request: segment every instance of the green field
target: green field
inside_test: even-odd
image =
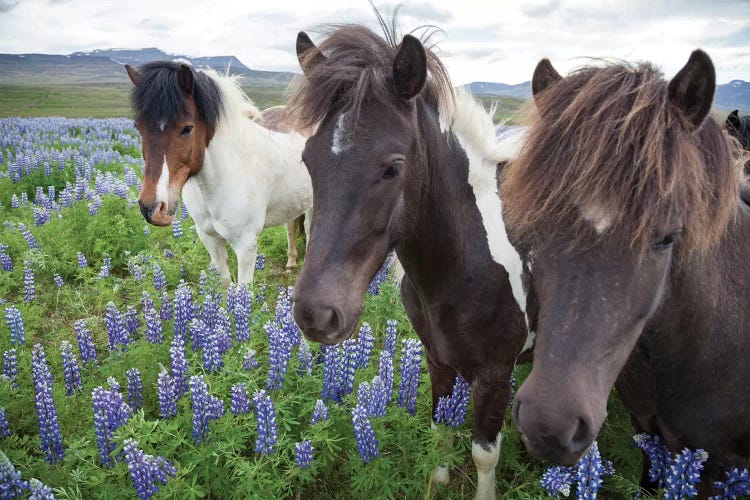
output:
[[[130,116],[131,112],[128,98],[131,85],[95,84],[83,85],[0,85],[0,117],[20,116],[27,117],[62,116],[70,118],[92,117],[96,118]],[[497,102],[497,110],[494,116],[495,123],[514,123],[517,117],[517,113],[523,101],[515,98],[480,96],[481,100],[488,106],[493,102]],[[260,109],[283,104],[285,97],[285,88],[262,87],[264,88],[243,88]]]

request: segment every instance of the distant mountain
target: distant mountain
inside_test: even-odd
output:
[[[714,106],[717,108],[728,111],[739,109],[746,112],[750,112],[750,82],[746,82],[742,80],[734,80],[726,84],[718,85],[715,93]],[[482,95],[504,97],[512,97],[524,99],[531,98],[531,82],[526,82],[514,85],[510,85],[502,83],[482,82],[474,82],[466,85],[473,94]]]
[[[209,67],[224,73],[229,66],[230,74],[242,74],[245,78],[245,84],[254,87],[279,87],[286,86],[295,74],[291,73],[253,70],[246,66],[234,56],[223,56],[194,58],[187,56],[167,53],[155,48],[143,49],[116,49],[96,50],[89,52],[77,52],[67,55],[23,54],[0,54],[0,84],[96,84],[129,83],[123,68],[123,64],[140,65],[150,61],[183,59],[188,61],[195,67]]]

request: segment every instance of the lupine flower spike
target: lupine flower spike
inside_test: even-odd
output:
[[[305,440],[295,444],[295,464],[301,469],[306,469],[310,467],[312,463],[313,455],[313,449],[312,444],[310,440]]]
[[[169,476],[175,477],[177,470],[171,463],[160,456],[156,457],[145,453],[137,447],[139,443],[132,439],[126,439],[124,445],[123,449],[125,461],[127,463],[130,476],[137,494],[142,500],[147,500],[160,491],[157,483],[167,484]]]

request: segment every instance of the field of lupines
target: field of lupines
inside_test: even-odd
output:
[[[263,232],[254,286],[222,289],[183,205],[172,229],[146,226],[135,204],[142,167],[139,138],[129,119],[0,119],[0,340],[3,374],[0,384],[0,499],[27,496],[33,498],[204,498],[368,498],[471,497],[476,473],[470,456],[472,414],[467,384],[459,377],[452,396],[442,401],[436,415],[431,415],[429,384],[421,346],[404,315],[396,285],[382,275],[371,287],[358,336],[338,346],[324,347],[304,341],[290,314],[289,290],[295,276],[283,273],[286,245],[283,227]],[[664,498],[689,497],[706,454],[699,450],[672,457],[650,436],[631,439],[628,419],[615,397],[611,400],[609,421],[591,453],[576,467],[547,468],[527,455],[508,417],[498,471],[498,492],[504,499],[575,495],[584,498],[632,498],[637,492],[641,446],[655,459],[650,475],[664,486]],[[736,471],[727,483],[727,496],[750,493],[746,471]],[[446,463],[452,466],[449,485],[430,485],[431,468]],[[515,378],[521,383],[529,368],[518,367]]]

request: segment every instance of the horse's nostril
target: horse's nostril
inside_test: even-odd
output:
[[[586,419],[579,417],[577,420],[576,427],[569,443],[568,448],[572,450],[579,450],[588,446],[591,441],[591,426]]]

